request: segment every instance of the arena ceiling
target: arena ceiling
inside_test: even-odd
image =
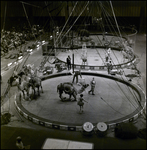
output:
[[[4,9],[7,3],[7,8],[8,10],[7,15],[10,16],[15,12],[18,12],[16,13],[14,13],[14,15],[15,16],[20,15],[20,16],[24,14],[22,12],[21,14],[22,4],[29,9],[31,8],[37,11],[37,9],[41,9],[41,11],[47,9],[48,9],[50,13],[53,13],[58,16],[64,7],[67,9],[67,7],[72,7],[74,6],[76,2],[78,2],[78,6],[79,4],[82,8],[86,2],[87,1],[1,1],[1,17],[3,17]],[[111,1],[114,7],[123,7],[136,6],[145,7],[146,5],[146,1]],[[89,7],[92,7],[92,9],[96,6],[95,3],[100,2],[105,5],[106,5],[110,2],[108,1],[89,1]]]

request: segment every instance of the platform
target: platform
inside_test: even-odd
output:
[[[44,143],[41,149],[93,149],[94,146],[93,143],[83,142],[73,141],[67,140],[55,139],[47,138]]]
[[[70,126],[73,130],[81,130],[82,125],[86,122],[90,122],[95,125],[99,122],[104,122],[109,125],[109,128],[114,127],[117,123],[124,122],[128,122],[138,118],[139,115],[141,115],[145,106],[145,99],[144,94],[141,89],[130,83],[129,82],[116,77],[95,73],[83,73],[82,77],[83,77],[88,85],[94,76],[96,82],[95,95],[88,94],[90,87],[87,88],[83,93],[85,99],[88,103],[84,103],[84,111],[85,112],[81,113],[76,101],[61,101],[57,92],[57,85],[62,82],[72,82],[72,76],[67,73],[56,74],[49,78],[42,81],[44,93],[41,93],[41,96],[36,99],[30,101],[22,100],[16,100],[16,106],[20,113],[26,118],[35,123],[52,128],[63,129],[68,130]],[[74,85],[78,90],[81,87],[74,83]],[[65,97],[69,95],[64,94]]]

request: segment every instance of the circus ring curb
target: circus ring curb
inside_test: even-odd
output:
[[[84,65],[74,64],[74,68],[79,69],[94,70],[107,70],[107,66],[103,65],[104,66],[92,66]],[[136,56],[135,54],[134,54],[132,59],[127,62],[120,64],[114,65],[113,64],[114,68],[118,69],[125,68],[129,67],[131,64],[136,62],[137,61]],[[104,46],[87,46],[87,48],[107,48]],[[112,51],[113,50],[121,51],[121,49],[120,48],[110,47]],[[77,48],[73,48],[73,50],[76,49],[82,49],[82,46],[78,46]],[[66,62],[61,60],[57,57],[58,60],[63,63],[67,63]],[[70,48],[55,48],[58,49],[72,49]]]
[[[100,74],[101,73],[96,73],[82,72],[83,75],[88,75],[97,76],[105,78],[107,78],[120,82],[129,86],[134,90],[136,91],[139,96],[140,101],[138,101],[141,105],[132,113],[126,116],[116,120],[108,121],[110,122],[104,122],[107,124],[108,128],[108,129],[112,129],[116,127],[118,125],[123,122],[132,122],[137,119],[140,115],[142,115],[144,110],[146,106],[146,99],[144,91],[138,86],[129,82],[125,80],[121,80],[120,78],[108,75]],[[33,114],[28,111],[22,106],[21,101],[18,96],[15,96],[15,104],[16,108],[20,114],[21,115],[30,121],[36,124],[49,128],[65,130],[72,131],[82,131],[82,124],[81,126],[71,125],[73,124],[67,125],[58,123],[54,122],[54,123],[44,118],[39,117]],[[42,76],[42,81],[44,80],[53,78],[68,75],[72,75],[69,73],[60,73],[51,75],[43,77]],[[94,123],[94,127],[96,126]]]

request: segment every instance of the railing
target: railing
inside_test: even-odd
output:
[[[9,83],[6,84],[6,86],[2,94],[2,96],[1,96],[1,107],[4,104],[5,98],[8,93],[9,92],[10,88],[11,87]],[[28,54],[26,55],[26,58],[24,58],[23,62],[15,66],[14,71],[19,71],[19,69],[21,69],[23,66],[25,64],[30,54]],[[11,76],[13,76],[14,73],[13,72]],[[22,66],[20,67],[20,66]],[[22,65],[21,64],[22,64]]]

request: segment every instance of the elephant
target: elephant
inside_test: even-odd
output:
[[[71,96],[75,97],[74,98],[74,101],[78,100],[77,99],[77,94],[78,94],[82,93],[85,89],[86,88],[90,85],[88,84],[86,84],[82,85],[81,89],[77,90],[73,85],[72,83],[68,82],[63,82],[65,83],[60,83],[57,87],[57,91],[59,94],[59,96],[63,102],[65,99],[64,97],[63,99],[62,93],[63,95],[63,91],[64,93],[69,95],[69,100],[73,101],[71,100]]]
[[[59,92],[59,96],[63,102],[64,98],[62,96],[63,92],[64,92],[69,95],[69,99],[71,100],[71,96],[73,96],[76,101],[76,99],[77,91],[73,85],[72,83],[68,82],[63,82],[65,83],[60,83],[57,87],[57,92]]]
[[[27,96],[29,99],[30,101],[29,94],[29,90],[31,85],[27,82],[24,80],[23,80],[19,77],[17,78],[16,78],[15,82],[16,80],[16,84],[18,88],[18,90],[22,92],[23,93],[23,97],[25,100],[25,90],[27,94]]]
[[[35,89],[36,87],[38,91],[38,96],[40,96],[39,88],[40,89],[41,88],[43,94],[42,82],[41,78],[37,77],[34,77],[29,79],[29,83],[32,87],[34,91],[34,96],[36,92]]]

